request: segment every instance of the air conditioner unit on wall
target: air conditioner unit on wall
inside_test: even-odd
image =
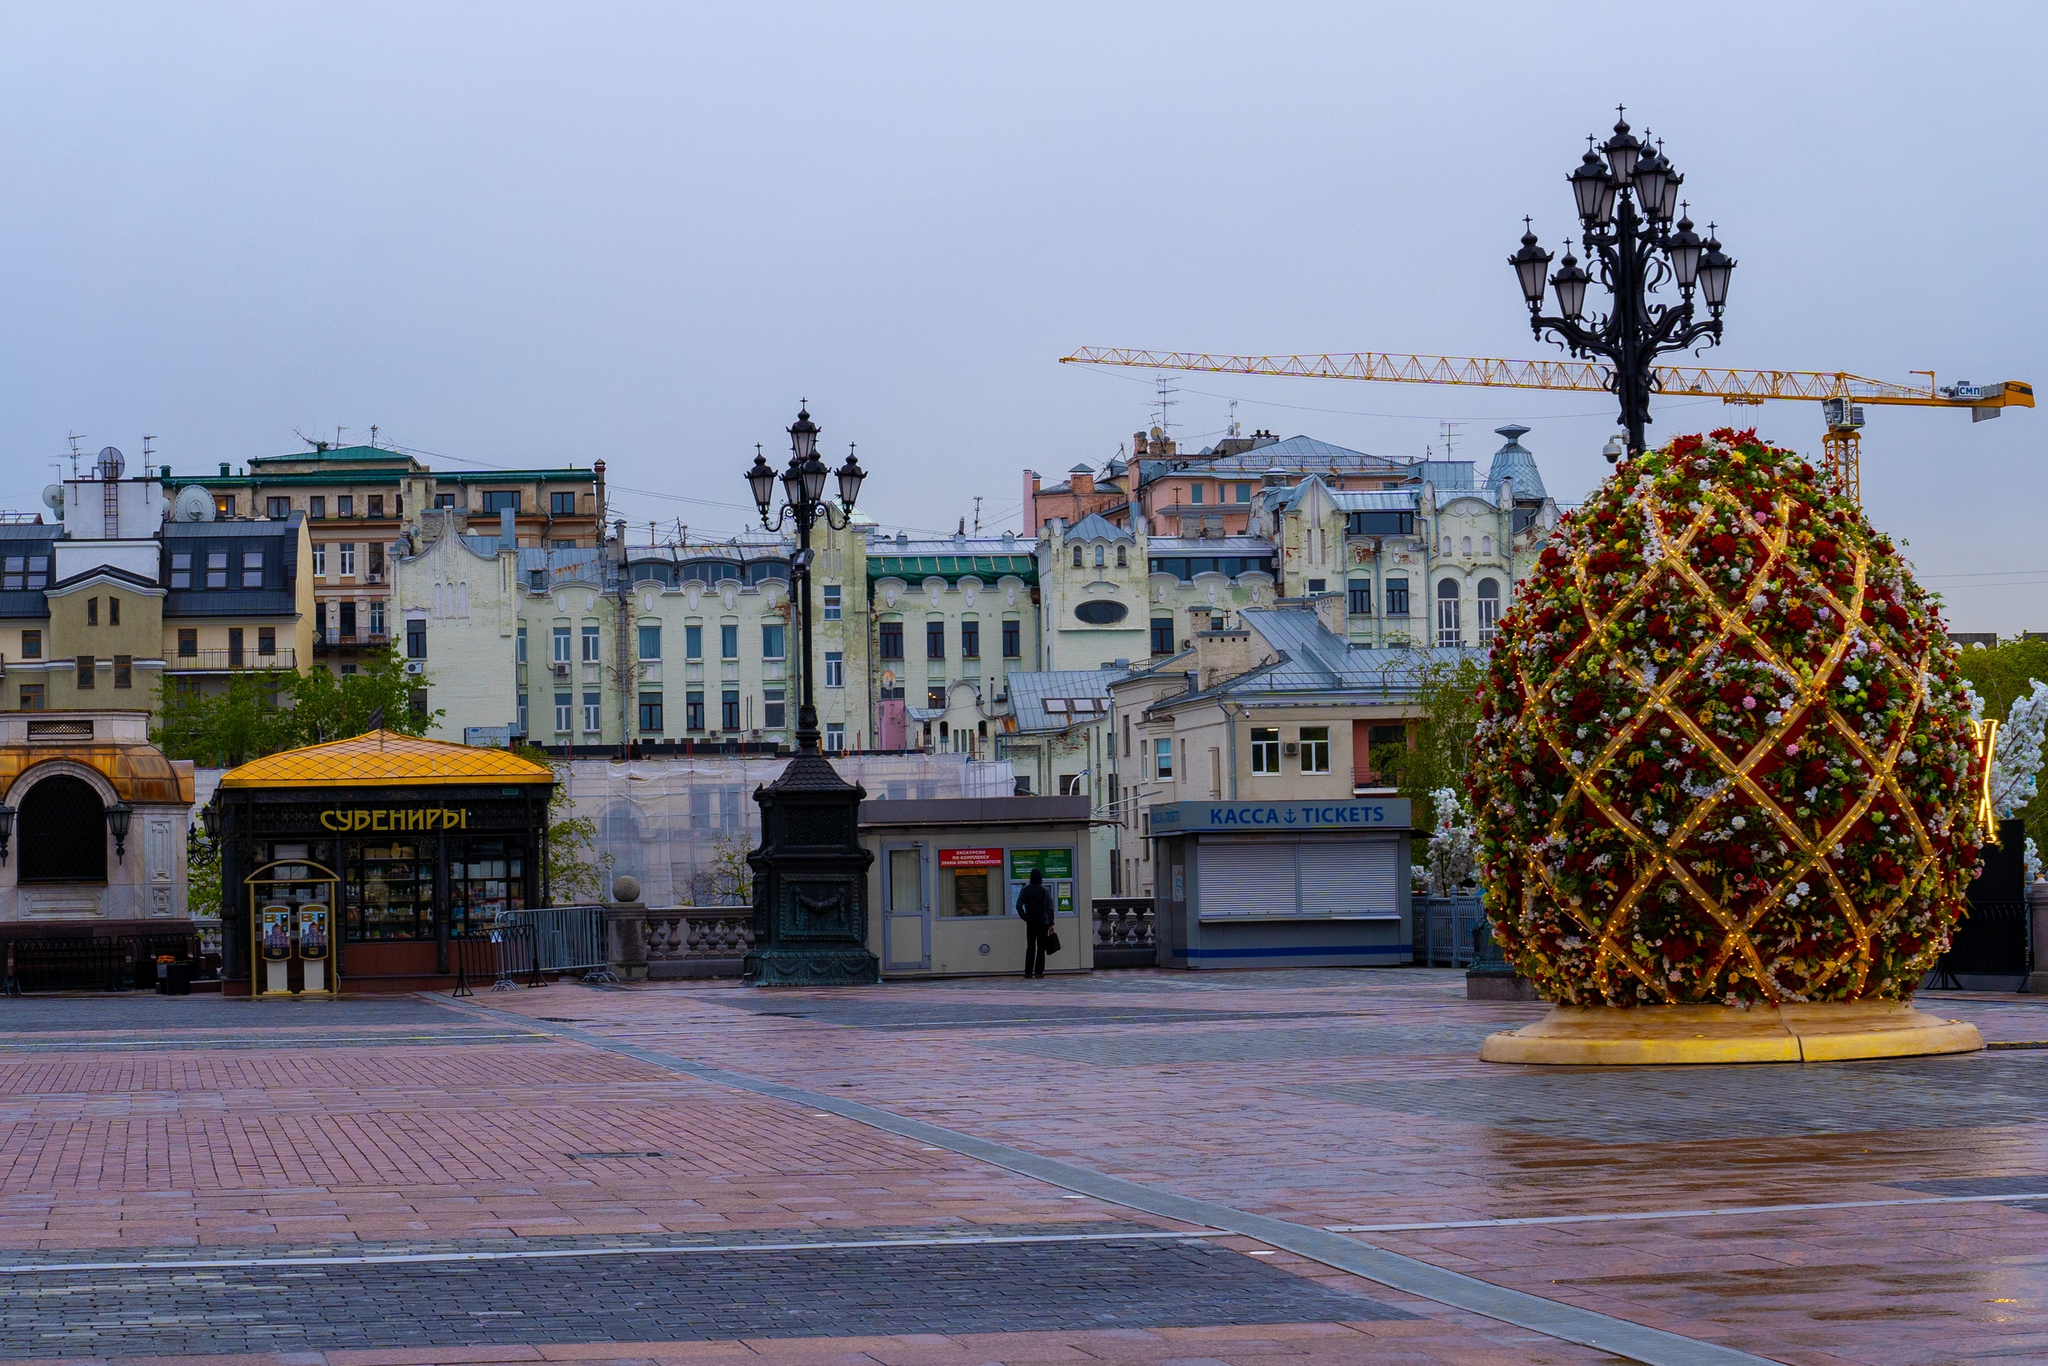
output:
[[[410,659],[405,661],[404,669],[406,674],[414,676],[423,675],[426,668],[424,660]]]
[[[1298,744],[1293,742],[1288,742],[1283,745],[1283,753],[1288,756],[1294,756],[1298,754],[1299,750]]]
[[[571,664],[567,661],[555,661],[552,665],[552,671],[558,677],[566,678],[570,676]]]

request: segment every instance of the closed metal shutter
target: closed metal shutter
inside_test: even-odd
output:
[[[1301,914],[1307,917],[1381,918],[1399,920],[1395,841],[1323,840],[1307,839],[1298,844]]]
[[[1197,846],[1198,866],[1199,917],[1204,920],[1220,917],[1294,915],[1299,905],[1294,841],[1260,839],[1241,841],[1205,841]]]

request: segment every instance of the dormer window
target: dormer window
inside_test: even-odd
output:
[[[1127,550],[1126,546],[1118,545],[1116,553],[1116,565],[1119,569],[1128,567]]]
[[[1094,563],[1095,567],[1100,568],[1105,567],[1105,563],[1106,547],[1099,544],[1094,547]]]
[[[1077,568],[1083,568],[1083,548],[1077,545],[1072,548],[1072,567]]]

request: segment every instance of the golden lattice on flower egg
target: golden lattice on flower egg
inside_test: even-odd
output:
[[[1947,945],[1982,835],[1969,797],[1977,761],[1952,649],[1936,611],[1890,545],[1796,455],[1726,429],[1629,460],[1558,531],[1498,628],[1475,749],[1473,792],[1486,898],[1504,951],[1550,1000],[1574,1005],[1904,998]]]

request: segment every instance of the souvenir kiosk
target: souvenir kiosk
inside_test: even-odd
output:
[[[224,773],[204,819],[221,844],[225,994],[270,997],[429,989],[451,984],[451,939],[490,930],[501,912],[547,904],[546,822],[555,774],[510,752],[379,731],[268,756]]]

